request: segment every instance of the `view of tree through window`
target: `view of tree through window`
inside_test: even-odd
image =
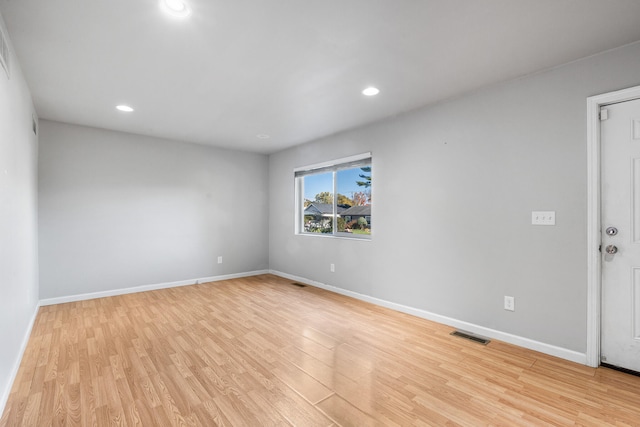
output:
[[[372,199],[371,195],[372,183],[370,158],[353,167],[337,165],[328,172],[325,167],[318,173],[309,172],[297,177],[302,197],[299,215],[302,223],[299,231],[303,233],[314,233],[365,238],[370,237],[372,228],[371,211]]]

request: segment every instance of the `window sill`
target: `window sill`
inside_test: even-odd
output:
[[[337,235],[322,233],[303,233],[297,232],[295,236],[313,237],[317,238],[334,239],[346,240],[355,241],[372,241],[372,235],[361,235],[357,237],[353,235],[349,235],[349,233],[342,233]]]

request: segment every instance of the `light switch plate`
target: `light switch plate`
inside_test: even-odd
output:
[[[532,225],[555,225],[555,211],[532,211]]]

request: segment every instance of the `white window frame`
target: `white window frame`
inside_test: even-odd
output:
[[[372,164],[372,154],[369,152],[360,154],[295,168],[294,169],[295,197],[294,216],[295,234],[303,236],[312,236],[328,238],[342,238],[367,241],[371,240],[372,235],[352,235],[348,233],[339,233],[337,230],[337,189],[336,172],[339,170],[357,167],[357,163],[367,161]],[[303,180],[304,176],[325,172],[333,172],[333,193],[334,197],[333,208],[333,233],[329,234],[319,233],[304,232],[304,209],[302,209],[304,202],[304,191]]]

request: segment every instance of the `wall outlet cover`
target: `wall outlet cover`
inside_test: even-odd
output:
[[[510,311],[515,311],[515,298],[511,296],[504,296],[504,309]]]

